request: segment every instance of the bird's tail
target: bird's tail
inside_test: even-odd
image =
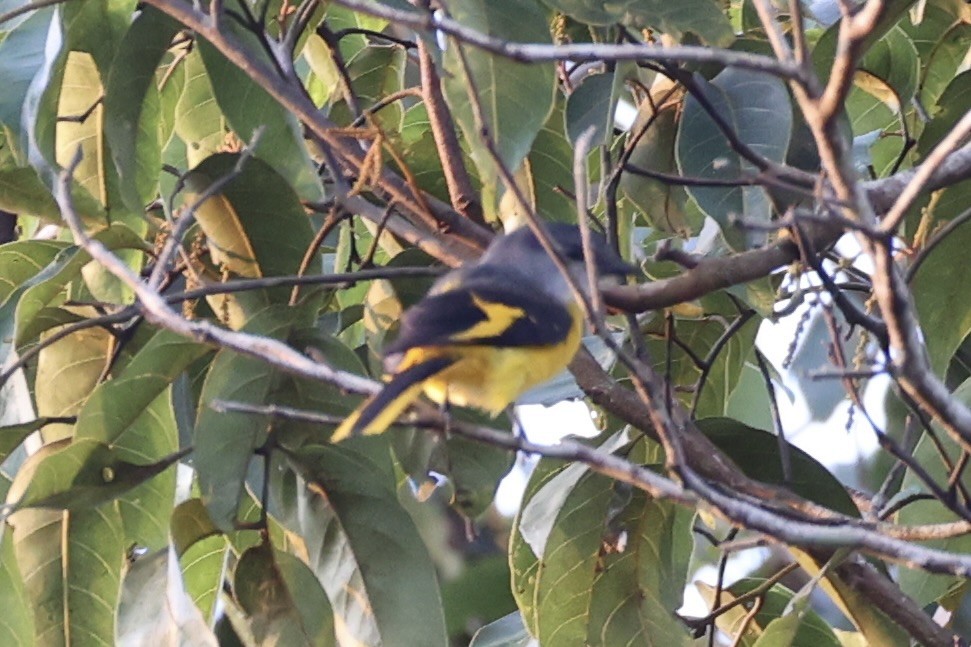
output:
[[[383,433],[420,394],[424,381],[452,365],[455,360],[447,357],[434,357],[409,367],[394,375],[379,393],[365,401],[362,405],[347,417],[331,436],[330,441],[334,443],[339,442],[353,435],[367,435]]]

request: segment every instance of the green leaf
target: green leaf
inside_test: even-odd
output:
[[[45,55],[53,10],[41,10],[35,12],[28,18],[11,30],[0,44],[0,85],[4,90],[0,95],[0,121],[8,130],[7,144],[13,146],[20,161],[26,163],[29,150],[28,138],[32,127],[29,122],[25,123],[24,114],[28,96],[32,93],[31,86],[34,79],[49,74],[51,62]]]
[[[172,544],[179,560],[185,591],[202,614],[207,624],[213,621],[216,608],[216,603],[223,581],[229,544],[226,537],[214,525],[200,499],[190,499],[175,507],[171,517]]]
[[[13,539],[18,563],[23,574],[27,600],[33,612],[36,644],[95,644],[108,645],[114,643],[115,610],[118,603],[126,548],[119,514],[115,505],[109,504],[98,508],[72,512],[41,510],[21,510],[10,517],[9,522],[14,528]],[[22,481],[19,473],[11,493],[17,499]],[[43,451],[29,458],[27,462],[43,459]],[[21,473],[30,472],[26,464]]]
[[[185,57],[182,65],[185,75],[185,87],[178,99],[175,109],[174,131],[186,146],[186,156],[190,166],[195,166],[211,155],[218,153],[223,148],[226,131],[225,118],[216,102],[212,86],[200,53],[196,48]]]
[[[614,74],[594,74],[586,77],[579,86],[567,98],[565,113],[565,128],[571,142],[575,146],[580,136],[589,129],[594,129],[589,145],[591,149],[602,144],[613,128],[613,115],[616,102]]]
[[[89,53],[95,61],[102,78],[107,78],[108,72],[114,61],[117,51],[119,56],[125,53],[118,51],[136,6],[136,0],[85,0],[84,2],[72,3],[63,8],[62,24],[66,32],[69,50]]]
[[[196,218],[209,240],[210,252],[215,261],[239,276],[251,278],[297,274],[302,259],[313,238],[313,231],[297,195],[275,169],[261,159],[251,158],[244,162],[242,169],[215,195],[206,200],[196,211]],[[192,203],[215,182],[234,173],[239,159],[237,154],[218,154],[208,158],[193,170],[187,179],[189,190],[185,198],[186,204]],[[272,300],[285,303],[289,300],[291,288],[276,288],[264,291]]]
[[[964,578],[948,575],[930,573],[920,569],[902,568],[895,579],[903,592],[920,605],[925,606],[939,600],[948,592],[964,582]],[[961,454],[962,449],[938,424],[934,424],[937,440],[932,439],[927,432],[922,436],[913,453],[914,460],[925,469],[928,475],[937,483],[946,483],[951,475],[941,460],[939,447],[954,459]],[[907,525],[944,523],[958,521],[957,516],[936,499],[914,501],[903,507],[895,516],[894,522]],[[965,535],[922,543],[928,547],[960,554],[971,552],[971,536]],[[905,474],[900,489],[901,493],[914,494],[927,491],[926,485],[909,469]],[[965,381],[953,392],[953,397],[966,405],[971,403],[971,381]],[[971,486],[971,477],[966,475],[960,480],[965,487]]]
[[[947,85],[955,76],[971,43],[971,24],[960,15],[960,10],[950,6],[942,7],[940,3],[927,3],[923,8],[922,19],[916,24],[906,20],[900,22],[900,27],[908,34],[918,51],[922,67],[920,83],[920,99],[924,106],[934,105]]]
[[[495,193],[498,181],[495,163],[480,133],[480,125],[476,122],[470,98],[474,92],[482,110],[482,118],[502,163],[511,171],[516,171],[528,154],[535,138],[546,121],[554,102],[555,74],[552,64],[524,65],[499,56],[479,51],[466,51],[467,72],[458,53],[457,41],[446,48],[443,84],[446,98],[470,148],[484,190],[483,207],[490,214],[497,205]],[[449,9],[453,18],[467,27],[487,33],[494,37],[520,42],[551,43],[546,16],[534,0],[461,0],[450,4]]]
[[[44,427],[50,421],[45,418],[37,418],[32,421],[18,424],[8,425],[0,427],[0,464],[33,432]]]
[[[91,440],[80,439],[72,441],[60,441],[52,445],[45,445],[48,451],[32,455],[31,461],[18,472],[17,482],[24,481],[24,485],[18,490],[20,496],[13,499],[13,489],[8,498],[12,503],[12,509],[21,509],[31,507],[79,510],[92,507],[113,499],[137,485],[157,475],[172,465],[179,457],[171,456],[152,464],[140,465],[120,459],[118,450]]]
[[[32,167],[0,168],[0,209],[13,213],[34,216],[48,221],[60,222],[61,214],[49,188],[44,184],[36,169]],[[85,226],[94,226],[104,223],[106,219],[105,209],[85,190],[74,181],[72,185],[72,194],[75,210]]]
[[[788,93],[782,81],[770,75],[729,67],[720,73],[709,83],[699,75],[695,77],[707,100],[735,132],[739,139],[764,158],[780,163],[785,159],[792,129],[792,112]],[[727,180],[737,180],[756,173],[755,167],[733,150],[719,128],[703,106],[694,96],[689,96],[685,102],[677,140],[677,160],[682,174],[691,178]],[[730,223],[734,216],[757,222],[768,222],[773,214],[767,193],[760,187],[712,187],[692,186],[687,191],[703,211],[718,222],[726,239],[733,248],[740,250],[764,240],[764,233],[741,230]]]
[[[171,553],[167,550],[161,550],[153,554],[138,558],[129,567],[123,581],[123,589],[118,610],[117,644],[130,645],[146,644],[189,645],[196,647],[217,647],[218,641],[178,581],[172,582],[170,565]]]
[[[962,342],[971,332],[971,311],[963,289],[971,279],[971,267],[965,262],[971,239],[971,227],[963,226],[953,231],[928,255],[918,269],[910,284],[918,317],[922,328],[932,369],[939,376],[943,376],[950,360]],[[946,276],[948,280],[940,280]]]
[[[734,37],[731,25],[721,5],[711,0],[685,0],[674,3],[661,0],[621,0],[613,2],[582,0],[543,0],[545,4],[574,18],[583,23],[594,25],[606,25],[619,23],[638,28],[652,26],[679,39],[686,32],[695,33],[710,45],[723,46],[730,44]]]
[[[902,112],[912,101],[918,89],[920,66],[919,56],[916,47],[904,30],[900,26],[896,26],[872,46],[860,62],[859,69],[881,80],[893,90],[896,112]],[[884,102],[890,104],[889,100],[885,97]]]
[[[390,464],[383,465],[345,443],[341,445],[307,446],[288,454],[293,465],[306,480],[306,486],[296,490],[306,495],[305,512],[299,518],[299,530],[307,543],[310,565],[323,585],[337,615],[343,619],[347,631],[357,640],[366,644],[443,646],[447,643],[441,598],[433,564],[411,518],[398,502]],[[360,447],[386,447],[380,439],[364,439]]]
[[[777,438],[769,432],[752,428],[727,418],[710,418],[698,421],[698,426],[713,443],[743,470],[750,477],[773,485],[784,485],[796,494],[847,515],[858,517],[859,512],[846,490],[838,480],[819,462],[795,446],[789,445],[788,449],[791,461],[792,479],[788,484],[784,482],[781,459]]]
[[[54,259],[68,244],[60,241],[34,240],[22,240],[13,242],[0,246],[0,304],[4,303],[12,293],[22,286],[28,280],[42,271],[44,267],[50,264]]]
[[[158,176],[162,169],[159,125],[160,115],[159,92],[155,84],[155,72],[173,37],[181,26],[153,7],[147,5],[136,18],[120,43],[119,50],[107,79],[104,98],[104,133],[119,177],[122,198],[130,210],[139,211],[154,197],[158,189]]]
[[[300,560],[265,543],[249,549],[241,555],[235,569],[233,585],[235,597],[241,609],[247,614],[253,636],[261,644],[324,646],[336,644],[333,613],[327,598],[313,572]]]
[[[80,186],[102,205],[108,206],[108,163],[101,125],[103,118],[104,107],[100,102],[103,95],[102,83],[94,60],[89,54],[73,50],[67,56],[62,87],[57,106],[58,121],[56,127],[56,146],[55,153],[57,164],[66,167],[80,150],[82,157],[75,170],[74,176]]]
[[[39,355],[34,385],[37,410],[39,416],[70,416],[77,413],[94,388],[104,368],[112,336],[106,331],[97,327],[79,331],[44,348]],[[48,425],[42,432],[44,440],[49,441],[70,435],[72,428],[66,424]]]
[[[472,626],[498,618],[497,623],[514,616],[518,629],[528,636],[509,587],[510,577],[509,566],[504,555],[496,554],[480,557],[467,563],[459,576],[444,582],[442,588],[447,628],[450,637],[464,634]]]
[[[7,645],[34,645],[34,621],[22,573],[17,559],[12,528],[8,523],[3,523],[0,529],[0,587],[0,603],[3,609],[3,622],[0,622],[0,643]]]
[[[676,234],[686,238],[700,230],[702,222],[690,222],[687,207],[688,195],[684,187],[678,185],[639,175],[632,171],[622,174],[620,188],[624,195],[639,209],[647,224],[665,233]],[[655,116],[654,102],[646,100],[640,104],[637,117],[630,131],[632,138],[641,133],[647,123],[651,123],[636,141],[628,162],[632,167],[672,174],[677,174],[676,149],[676,135],[678,131],[679,111],[677,104],[670,104],[660,107]]]
[[[572,169],[573,147],[564,132],[563,100],[557,101],[547,121],[537,135],[528,156],[528,169],[536,212],[551,221],[575,223],[576,219],[576,205],[563,189],[573,186],[573,173]]]
[[[616,552],[601,549],[601,570],[594,580],[588,621],[588,643],[605,645],[632,644],[653,635],[652,644],[663,645],[690,644],[687,632],[674,613],[682,604],[691,551],[689,539],[694,512],[670,503],[652,500],[642,492],[636,491],[623,511],[609,522],[610,538],[618,541],[612,547]]]
[[[33,325],[36,318],[43,309],[59,304],[64,298],[63,292],[67,284],[77,278],[84,267],[91,259],[89,254],[78,246],[69,246],[63,248],[43,269],[28,279],[21,279],[21,283],[10,293],[0,307],[0,332],[4,338],[12,335],[18,347],[32,340],[41,332]],[[109,249],[144,249],[145,244],[141,237],[123,224],[115,224],[94,234],[93,238],[101,242]],[[36,258],[27,262],[18,273],[22,275],[49,255],[50,247],[43,252],[37,247],[32,247],[28,253]],[[14,253],[28,249],[21,246],[14,248]]]
[[[165,393],[172,381],[184,371],[186,367],[209,350],[206,346],[161,329],[155,333],[122,370],[112,380],[98,385],[78,415],[75,433],[77,438],[87,438],[118,446],[126,446],[134,451],[141,443],[126,442],[125,434],[142,415],[152,402]]]
[[[971,108],[971,70],[967,70],[953,78],[941,96],[932,115],[932,119],[925,128],[918,141],[918,151],[923,155],[927,155],[953,128],[956,124]]]
[[[248,467],[254,451],[266,441],[267,425],[263,417],[234,412],[217,412],[209,405],[215,400],[241,402],[259,405],[267,403],[278,384],[278,371],[261,360],[240,355],[224,348],[217,353],[203,385],[195,428],[193,457],[203,501],[213,522],[221,530],[228,531],[233,529]],[[242,330],[246,332],[276,339],[285,339],[291,331],[293,314],[284,307],[267,309],[253,317]]]
[[[303,200],[318,201],[324,198],[323,188],[303,139],[301,127],[294,115],[283,107],[234,63],[229,61],[207,41],[201,39],[197,42],[216,101],[232,128],[244,142],[250,143],[257,128],[263,129],[253,153],[286,179]],[[233,21],[226,21],[222,26],[250,47],[253,55],[259,57],[262,48],[251,33],[243,30]]]

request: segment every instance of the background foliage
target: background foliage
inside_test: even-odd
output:
[[[0,0],[0,461],[0,491],[6,501],[0,543],[0,644],[524,645],[534,636],[542,645],[944,645],[971,631],[971,483],[965,469],[971,446],[968,268],[971,204],[971,8],[958,0],[870,0],[865,2],[470,0],[409,4],[403,0],[214,0],[207,6],[175,0]],[[440,270],[475,258],[500,224],[531,218],[577,222],[577,196],[586,194],[591,219],[645,272],[636,285],[610,288],[605,300],[631,314],[611,316],[602,334],[621,348],[621,359],[593,336],[579,357],[566,375],[527,397],[542,404],[588,395],[599,436],[542,448],[508,432],[508,423],[458,411],[446,437],[440,416],[423,426],[330,445],[328,435],[380,373],[379,351],[401,314]],[[814,419],[876,439],[877,452],[847,459],[837,446],[827,459],[856,461],[837,475],[788,441],[777,400],[804,399]],[[497,484],[513,465],[519,448],[536,460],[514,524],[492,507]],[[798,324],[762,346],[790,347],[775,367],[754,344],[758,331],[783,318]],[[680,611],[686,587],[698,591],[710,609],[703,618]],[[761,556],[743,579],[724,577],[729,561],[754,552]],[[718,573],[714,586],[694,581],[706,566]]]

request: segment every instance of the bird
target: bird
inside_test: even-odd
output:
[[[585,328],[585,315],[575,293],[532,229],[523,227],[495,238],[477,262],[452,271],[438,280],[424,297],[402,314],[399,337],[384,349],[384,368],[388,377],[384,388],[361,404],[336,429],[329,440],[336,443],[352,436],[383,433],[423,393],[432,401],[444,407],[456,406],[476,408],[496,417],[526,391],[554,377],[568,365],[578,351]],[[549,237],[581,291],[588,286],[581,232],[575,224],[548,223]],[[636,268],[622,259],[599,233],[592,232],[592,250],[598,275],[620,277],[634,273]]]

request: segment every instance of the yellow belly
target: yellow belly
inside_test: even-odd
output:
[[[478,408],[496,416],[529,389],[554,377],[570,363],[579,348],[582,330],[582,320],[576,316],[574,325],[564,340],[556,346],[515,347],[497,348],[466,346],[431,348],[416,348],[407,352],[402,364],[403,368],[437,356],[459,357],[455,364],[425,381],[422,389],[433,402]]]

